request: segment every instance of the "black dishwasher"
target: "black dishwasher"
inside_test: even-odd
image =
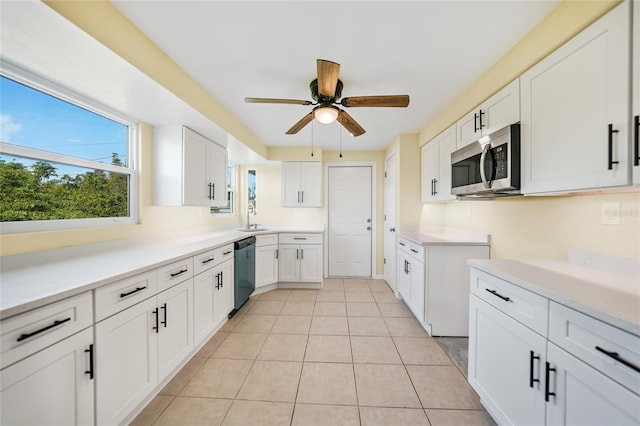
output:
[[[229,319],[243,306],[255,289],[255,248],[256,238],[253,236],[234,242],[234,309],[229,315]]]

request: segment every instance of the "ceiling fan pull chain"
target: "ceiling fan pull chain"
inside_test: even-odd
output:
[[[342,155],[342,127],[339,128],[340,132],[340,151],[339,156],[340,158],[344,157]]]
[[[312,121],[311,130],[311,157],[315,156],[314,155],[313,151],[314,145],[314,125]]]

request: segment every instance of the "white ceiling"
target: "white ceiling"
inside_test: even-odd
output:
[[[407,109],[384,108],[350,108],[349,112],[368,132],[355,139],[344,132],[343,150],[382,150],[399,134],[417,132],[507,51],[557,5],[559,1],[420,1],[400,2],[362,1],[324,2],[168,1],[115,1],[119,9],[268,146],[308,146],[313,134],[314,143],[328,150],[338,150],[340,137],[339,124],[311,124],[294,136],[283,134],[309,110],[311,106],[246,104],[243,97],[267,97],[311,99],[308,84],[316,75],[315,59],[321,58],[342,64],[340,77],[344,84],[343,96],[409,94],[412,102]],[[0,1],[1,59],[29,70],[91,99],[97,99],[109,108],[155,126],[185,124],[228,147],[230,160],[238,165],[261,161],[258,156],[194,109],[39,1],[18,2]]]
[[[310,144],[313,130],[314,143],[332,151],[339,147],[340,127],[338,123],[308,125],[296,135],[285,135],[285,131],[311,110],[311,106],[247,104],[242,100],[246,97],[267,97],[311,100],[308,84],[316,77],[316,58],[327,59],[341,64],[340,77],[344,84],[343,96],[410,94],[411,102],[408,108],[351,108],[347,111],[367,130],[366,134],[354,139],[344,131],[343,150],[383,150],[398,134],[418,132],[442,109],[492,65],[556,6],[558,1],[477,1],[280,1],[114,1],[115,6],[268,146],[294,146]]]

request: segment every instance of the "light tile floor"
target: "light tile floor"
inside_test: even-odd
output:
[[[131,424],[136,425],[374,425],[494,425],[493,421],[481,405],[478,397],[448,355],[435,340],[426,334],[403,303],[397,300],[383,280],[357,279],[326,279],[322,290],[278,289],[252,297],[243,308],[212,337]]]

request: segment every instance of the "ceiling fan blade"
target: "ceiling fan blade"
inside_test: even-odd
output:
[[[346,107],[408,107],[410,99],[409,95],[391,95],[387,96],[363,96],[342,98],[341,104]]]
[[[318,88],[318,94],[331,98],[335,96],[336,87],[338,82],[338,78],[340,69],[340,64],[326,60],[318,59],[317,62]]]
[[[336,120],[345,127],[345,129],[355,137],[359,136],[365,133],[367,131],[363,127],[352,118],[349,114],[342,110],[341,110]]]
[[[311,112],[306,115],[287,131],[286,134],[295,134],[297,133],[310,122],[312,121],[314,117],[313,112]]]
[[[247,97],[244,99],[246,103],[259,103],[282,104],[286,104],[307,105],[311,105],[312,103],[311,101],[303,100],[288,99],[266,98],[253,98]]]

